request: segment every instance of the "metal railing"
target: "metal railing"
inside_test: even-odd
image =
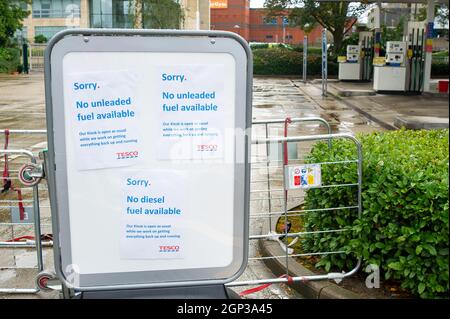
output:
[[[346,253],[340,250],[332,251],[317,251],[296,253],[289,251],[287,238],[302,238],[309,236],[343,232],[347,229],[325,229],[321,230],[288,232],[287,226],[284,232],[277,233],[272,218],[283,219],[286,225],[289,217],[302,216],[315,213],[342,210],[356,211],[355,218],[359,218],[362,210],[361,194],[362,180],[362,157],[361,146],[358,140],[350,134],[332,134],[330,124],[320,117],[308,117],[304,118],[292,118],[290,123],[318,123],[326,129],[327,134],[286,137],[276,137],[270,136],[269,129],[271,125],[284,123],[285,119],[258,120],[253,122],[254,127],[264,125],[265,135],[261,137],[257,137],[251,142],[254,147],[263,146],[264,155],[255,154],[257,161],[252,161],[252,177],[251,184],[266,183],[268,188],[251,190],[251,200],[269,204],[267,211],[263,209],[256,213],[249,215],[252,220],[258,219],[266,220],[268,227],[268,232],[250,234],[249,240],[276,240],[283,246],[280,237],[286,238],[285,253],[275,256],[249,256],[249,262],[258,261],[265,261],[269,259],[285,259],[286,267],[286,276],[277,278],[261,278],[254,280],[235,281],[225,285],[229,287],[248,286],[263,284],[282,283],[301,281],[340,279],[348,277],[356,273],[361,264],[359,259],[352,270],[341,273],[332,272],[325,274],[306,276],[290,277],[289,260],[296,257],[319,256]],[[343,187],[356,187],[357,204],[334,207],[299,208],[289,211],[288,202],[297,207],[305,198],[304,190],[290,192],[286,186],[286,169],[289,167],[278,158],[270,158],[270,145],[285,144],[297,144],[297,150],[299,145],[306,144],[302,153],[306,154],[310,152],[313,143],[321,141],[329,142],[327,146],[332,147],[332,141],[338,139],[346,139],[352,141],[356,146],[357,153],[355,158],[338,161],[323,162],[314,164],[322,166],[329,165],[356,164],[357,170],[357,180],[353,183],[334,185],[322,185],[316,188]],[[7,153],[9,160],[17,160],[16,155],[24,156],[32,162],[36,162],[36,158],[31,151],[39,151],[43,149],[43,144],[46,140],[46,130],[7,130],[10,135],[21,135],[20,139],[11,139],[10,149],[0,151],[1,159]],[[39,207],[44,207],[39,201],[39,191],[47,191],[44,182],[32,187],[33,193],[32,199],[23,199],[25,206],[33,209],[34,214],[33,218],[34,234],[36,239],[41,238],[41,224]],[[43,271],[42,246],[47,243],[36,240],[33,242],[15,243],[8,241],[0,242],[0,249],[27,247],[36,247],[37,267],[39,271]],[[39,291],[38,287],[26,289],[16,288],[0,288],[0,293],[35,293]],[[10,199],[4,200],[0,198],[0,208],[10,208],[18,202]],[[305,162],[306,158],[289,158],[290,163]],[[14,223],[2,222],[0,226],[15,227]],[[13,174],[17,173],[17,168],[9,170]],[[5,130],[0,130],[0,134],[5,134]],[[287,149],[283,148],[283,156]],[[12,175],[10,179],[18,179]],[[259,194],[267,194],[262,198]],[[271,186],[277,183],[276,188]]]
[[[271,143],[265,143],[265,153],[266,159],[262,161],[252,161],[251,165],[253,169],[265,166],[266,170],[267,188],[266,190],[261,190],[261,192],[266,192],[275,191],[271,189],[272,182],[279,182],[283,179],[277,178],[272,178],[270,170],[274,168],[279,169],[278,165],[282,162],[282,158],[281,154],[276,154],[276,156],[271,155],[274,149],[270,147]],[[318,117],[303,117],[299,118],[290,118],[290,124],[307,123],[317,123],[325,128],[328,134],[332,134],[332,130],[330,124],[322,118]],[[286,119],[269,119],[265,120],[254,120],[252,123],[253,126],[258,125],[263,125],[265,133],[264,137],[256,137],[256,139],[262,138],[268,139],[271,135],[270,127],[276,124],[282,124],[286,122]],[[272,208],[272,199],[278,200],[282,198],[272,198],[269,196],[268,200],[269,212]],[[272,226],[271,216],[269,214],[269,227]],[[251,184],[261,182],[257,180],[251,180]],[[252,201],[261,200],[258,198],[254,199],[249,199]],[[331,140],[328,140],[329,145],[331,148]],[[256,191],[252,192],[256,194]],[[263,165],[258,166],[259,164]],[[283,189],[278,190],[282,191]]]
[[[43,70],[44,66],[44,54],[46,46],[46,44],[39,44],[35,43],[29,45],[28,55],[30,56],[28,58],[30,70]]]
[[[0,150],[0,165],[3,173],[0,179],[2,191],[0,195],[0,256],[2,261],[0,265],[0,271],[11,270],[36,269],[37,273],[41,272],[44,268],[42,247],[52,245],[51,241],[42,241],[40,208],[44,205],[40,204],[39,192],[47,191],[44,183],[25,188],[19,181],[18,174],[22,165],[30,163],[37,164],[37,158],[34,154],[43,149],[46,139],[46,130],[0,130],[0,137],[4,135],[5,145]],[[6,293],[33,294],[39,291],[38,287],[27,288],[7,287],[1,287],[0,293]],[[36,265],[31,261],[27,261],[26,265],[17,265],[17,259],[24,254],[29,254],[30,249],[36,252]],[[12,263],[8,262],[12,258]]]
[[[278,240],[285,253],[274,256],[250,257],[248,261],[265,261],[269,259],[284,259],[286,271],[284,276],[276,278],[264,278],[253,280],[236,281],[226,284],[227,287],[252,286],[262,284],[285,283],[303,281],[338,280],[348,277],[356,273],[362,263],[358,258],[356,264],[350,271],[336,272],[331,272],[323,274],[290,277],[289,261],[295,257],[321,256],[335,254],[346,254],[344,250],[316,251],[295,253],[294,249],[290,251],[287,238],[296,238],[300,240],[308,236],[318,236],[349,231],[344,228],[299,231],[295,232],[289,232],[287,225],[289,217],[300,216],[322,212],[330,212],[342,210],[355,211],[354,218],[360,218],[362,210],[362,200],[361,196],[362,186],[362,151],[360,142],[351,134],[332,134],[329,124],[321,118],[307,118],[299,121],[316,121],[324,124],[328,131],[328,134],[289,137],[257,138],[252,141],[253,146],[265,145],[266,170],[264,179],[253,177],[255,170],[261,168],[252,166],[252,178],[251,183],[267,183],[267,189],[251,191],[251,195],[258,195],[265,192],[267,197],[251,197],[251,201],[264,201],[269,203],[269,210],[250,215],[250,219],[262,219],[267,218],[268,232],[250,235],[250,240]],[[327,141],[330,147],[332,140],[347,139],[354,143],[356,150],[355,158],[346,160],[317,163],[309,163],[306,165],[337,165],[356,164],[357,180],[353,183],[326,185],[321,185],[313,188],[344,187],[355,187],[356,204],[349,204],[337,207],[320,207],[289,210],[288,204],[290,200],[295,207],[305,199],[304,189],[293,196],[288,193],[292,192],[287,185],[286,172],[290,165],[276,161],[280,165],[272,167],[268,145],[275,143],[281,144],[290,143],[305,143]],[[284,232],[276,232],[276,225],[272,225],[272,217],[277,217],[279,222],[285,223]],[[286,120],[255,121],[254,124],[266,124],[266,136],[268,136],[268,123],[282,123]],[[282,186],[274,189],[270,186],[270,181],[277,181]],[[273,210],[271,203],[278,201],[281,209]],[[280,241],[280,237],[286,238],[286,244]],[[294,160],[306,162],[306,158]],[[274,171],[269,168],[278,168],[278,171]],[[287,152],[287,148],[283,148],[283,152]]]

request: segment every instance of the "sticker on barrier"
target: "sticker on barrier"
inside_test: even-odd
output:
[[[308,164],[304,165],[291,165],[286,167],[286,179],[287,183],[286,188],[289,189],[293,189],[319,187],[321,186],[321,166],[318,164]]]

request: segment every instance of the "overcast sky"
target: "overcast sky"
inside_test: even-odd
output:
[[[253,8],[259,8],[263,7],[265,0],[250,0],[250,6]]]
[[[250,6],[253,8],[260,8],[264,7],[264,4],[265,0],[250,0]],[[359,17],[359,21],[362,22],[367,22],[367,12],[365,12]]]

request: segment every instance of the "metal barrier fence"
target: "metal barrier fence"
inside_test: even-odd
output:
[[[30,44],[29,49],[29,61],[30,69],[31,71],[36,70],[43,70],[44,68],[44,53],[46,46],[46,44],[38,44],[34,43],[36,44]]]
[[[19,180],[19,173],[25,164],[38,163],[35,154],[45,148],[46,130],[0,130],[0,137],[4,137],[4,147],[0,149],[0,163],[2,171],[0,186],[0,247],[2,254],[0,254],[0,272],[11,270],[22,273],[26,270],[35,269],[37,274],[44,269],[42,246],[52,245],[52,241],[42,241],[36,239],[42,239],[41,228],[42,227],[40,210],[44,205],[40,202],[39,193],[46,195],[46,183],[40,183],[31,187],[24,187]],[[0,293],[35,293],[40,290],[34,284],[34,278],[32,278],[33,288],[1,287]],[[36,254],[35,261],[29,256]]]
[[[251,196],[251,201],[264,201],[269,203],[267,211],[250,215],[250,219],[267,219],[269,233],[250,234],[250,240],[275,240],[279,242],[285,253],[278,256],[249,257],[249,261],[263,261],[269,259],[285,259],[286,274],[277,278],[268,278],[255,280],[235,281],[227,284],[227,287],[249,286],[278,283],[289,283],[299,281],[337,280],[351,276],[357,272],[361,263],[359,259],[353,269],[346,272],[331,272],[324,274],[290,277],[289,260],[296,257],[319,256],[346,253],[342,251],[315,251],[304,253],[296,253],[289,247],[287,238],[300,239],[307,236],[344,232],[349,230],[343,228],[337,229],[324,229],[312,231],[289,232],[288,226],[288,218],[321,212],[329,212],[346,209],[355,211],[355,218],[359,218],[362,210],[361,192],[362,182],[362,152],[360,142],[352,134],[332,134],[329,124],[321,118],[302,118],[294,119],[298,122],[314,121],[324,124],[329,134],[289,137],[282,137],[270,138],[268,132],[268,125],[272,123],[281,123],[287,120],[281,120],[257,121],[253,124],[261,124],[266,126],[266,137],[253,139],[252,145],[264,145],[266,162],[257,160],[256,164],[265,164],[260,168],[252,161],[252,178],[251,183],[267,183],[267,188],[262,190],[253,190],[250,194],[255,195],[262,193],[269,195],[263,198]],[[347,205],[336,207],[319,207],[311,209],[301,209],[289,210],[288,205],[290,200],[293,206],[298,206],[305,197],[304,190],[311,189],[298,187],[299,192],[291,190],[287,178],[290,169],[298,164],[290,165],[289,162],[306,162],[306,157],[291,159],[287,156],[288,148],[286,147],[288,143],[304,144],[322,141],[328,141],[328,147],[332,146],[332,141],[337,139],[346,139],[352,141],[356,147],[355,158],[338,161],[318,163],[309,163],[305,165],[337,165],[356,164],[357,178],[354,183],[343,184],[317,185],[313,188],[350,187],[356,188],[355,193],[357,201],[356,205]],[[271,159],[269,144],[284,144],[283,152],[284,161]],[[277,232],[272,222],[274,216],[284,223],[284,232]],[[265,176],[265,180],[253,177],[255,170],[266,169],[258,174]],[[279,201],[280,211],[274,211],[272,204],[274,200]],[[271,182],[278,182],[282,186],[275,189],[271,188]],[[312,145],[305,147],[305,154],[309,153]],[[280,241],[280,238],[286,238],[286,244]],[[291,191],[294,195],[290,196]]]
[[[277,240],[283,248],[283,244],[279,238],[301,238],[307,236],[343,232],[347,229],[327,229],[314,231],[290,232],[287,226],[288,217],[343,209],[354,210],[356,219],[361,215],[362,155],[361,146],[357,139],[349,134],[332,134],[330,124],[324,119],[317,117],[263,120],[253,122],[254,127],[263,126],[265,130],[265,136],[255,138],[252,142],[253,147],[262,146],[264,160],[261,160],[257,151],[255,156],[257,160],[252,163],[252,184],[267,183],[267,187],[263,189],[251,190],[252,200],[268,204],[268,210],[249,215],[251,219],[265,219],[269,226],[268,233],[250,234],[250,240]],[[305,162],[306,157],[300,157],[295,154],[288,155],[288,145],[295,145],[296,153],[306,154],[310,152],[313,143],[320,141],[327,141],[330,148],[333,140],[338,139],[348,139],[356,145],[356,158],[339,161],[319,163],[308,163],[319,165],[334,165],[356,163],[358,180],[354,183],[337,185],[321,185],[315,188],[346,187],[356,187],[357,205],[350,205],[335,207],[289,210],[288,204],[293,207],[298,205],[305,198],[304,189],[294,190],[288,190],[286,176],[292,163]],[[36,156],[32,153],[40,151],[46,147],[46,130],[0,130],[0,134],[21,135],[18,139],[11,138],[8,146],[5,140],[5,148],[0,153],[3,164],[10,164],[8,178],[13,181],[18,180],[19,164],[24,164],[18,160],[25,157],[31,163],[36,163]],[[250,257],[248,262],[284,258],[286,263],[286,276],[277,278],[262,278],[257,280],[235,281],[227,284],[226,287],[249,286],[262,284],[283,283],[302,281],[340,279],[353,275],[360,268],[360,259],[352,270],[342,273],[330,273],[310,276],[290,277],[289,260],[295,257],[315,256],[345,253],[341,251],[314,252],[295,254],[290,250],[286,240],[283,255],[267,257]],[[41,229],[40,208],[50,208],[39,201],[39,191],[47,197],[46,183],[40,183],[32,188],[32,196],[22,198],[22,203],[33,212],[33,222],[19,224],[0,219],[0,235],[2,227],[33,226],[35,239],[42,238]],[[4,241],[0,240],[0,249],[36,248],[37,270],[43,271],[42,245],[51,245],[52,241],[31,240],[20,242],[14,242],[14,232],[11,230],[11,239]],[[287,137],[287,123],[317,123],[325,127],[327,134]],[[9,198],[5,199],[0,197],[0,212],[7,210],[12,217],[12,208],[18,205],[19,200]],[[41,288],[13,288],[0,288],[0,293],[37,293]],[[284,137],[273,137],[270,133],[270,126],[284,123]],[[284,219],[284,232],[276,233],[273,221],[274,217],[278,220]],[[281,154],[277,154],[277,145],[283,145]],[[0,271],[6,268],[0,264]],[[299,148],[300,144],[307,145],[303,148]],[[260,197],[259,194],[266,194],[266,197]],[[4,174],[2,181],[6,179]]]
[[[284,156],[278,147],[273,147],[273,144],[267,143],[265,145],[265,155],[266,159],[262,161],[251,162],[252,170],[259,167],[259,163],[266,168],[265,180],[251,180],[252,184],[260,182],[267,182],[267,189],[258,191],[262,193],[266,192],[270,193],[271,189],[271,182],[281,181],[281,179],[277,179],[271,178],[270,173],[271,168],[271,163],[275,163],[277,164],[281,163]],[[276,124],[285,124],[284,136],[288,135],[286,119],[271,119],[269,120],[256,120],[252,122],[252,126],[264,126],[265,135],[262,137],[256,137],[267,139],[272,136],[273,137],[270,131],[270,127]],[[302,123],[317,123],[325,128],[328,134],[332,133],[330,124],[322,118],[318,117],[304,117],[300,118],[289,118],[288,120],[289,124]],[[272,199],[269,195],[268,201],[269,211],[272,211]],[[268,216],[269,222],[269,229],[272,225],[271,215]],[[290,159],[299,159],[295,155]],[[295,146],[294,152],[297,153],[297,146]],[[292,154],[287,154],[288,158],[289,159]],[[329,139],[329,144],[331,147],[331,142]],[[251,199],[254,200],[261,200],[259,199]],[[288,153],[289,151],[289,144],[288,146]],[[254,190],[252,193],[256,193]]]

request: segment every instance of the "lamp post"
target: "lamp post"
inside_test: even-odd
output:
[[[236,29],[236,32],[239,36],[240,34],[240,30],[239,32],[240,28],[240,25],[236,24],[236,26],[235,24],[233,28]]]

